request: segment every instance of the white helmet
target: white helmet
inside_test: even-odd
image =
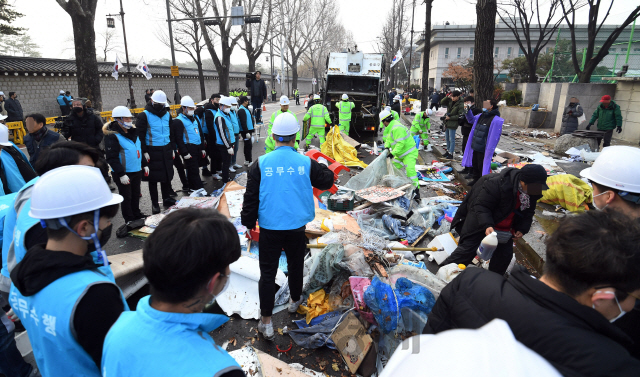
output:
[[[184,107],[196,107],[194,100],[189,96],[183,96],[181,100],[180,105]]]
[[[124,117],[132,117],[132,115],[129,109],[125,106],[116,106],[112,111],[112,116],[113,118]]]
[[[580,175],[588,179],[601,185],[621,191],[620,195],[623,197],[622,192],[640,193],[640,168],[638,168],[638,161],[640,161],[640,149],[635,147],[627,146],[611,146],[604,148],[591,167],[581,171]]]
[[[394,102],[399,101],[401,100],[401,96],[399,95],[397,95],[393,98]]]
[[[300,129],[298,122],[294,115],[290,113],[286,112],[279,115],[275,118],[272,128],[272,133],[276,135],[285,136],[293,135],[297,133]]]
[[[58,219],[92,211],[123,202],[123,197],[112,193],[98,168],[81,165],[72,165],[57,168],[45,173],[34,185],[31,197],[31,208],[28,215],[35,219]]]
[[[232,101],[231,97],[227,97],[225,96],[221,98],[219,103],[222,105],[229,106],[229,107],[232,106]]]
[[[286,96],[284,95],[280,97],[280,105],[289,105],[290,103],[289,98]]]
[[[348,96],[347,94],[343,94],[341,98],[343,99],[341,100],[346,100],[344,101],[348,100]]]
[[[386,119],[389,118],[390,118],[389,120],[390,122],[393,118],[393,116],[390,110],[384,109],[379,115],[380,120],[381,122]]]
[[[152,94],[151,98],[154,103],[159,103],[166,104],[167,102],[167,97],[165,93],[161,90],[157,90]]]
[[[319,95],[317,94],[316,93],[313,97],[314,100],[319,100],[321,99]]]
[[[432,116],[434,114],[433,110],[429,109],[427,109],[423,112],[428,116]]]
[[[64,90],[60,90],[59,93],[60,94],[65,94],[65,91]]]
[[[13,146],[13,145],[9,140],[9,129],[4,124],[0,124],[0,145],[3,146]],[[1,116],[4,118],[0,119],[0,120],[4,120],[9,116]]]
[[[232,96],[231,98],[230,96],[231,100],[232,105],[237,105],[238,103],[237,98]]]

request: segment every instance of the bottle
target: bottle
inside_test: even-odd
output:
[[[497,233],[494,231],[483,239],[478,249],[477,250],[477,254],[482,260],[487,261],[492,257],[493,253],[497,247],[498,243]]]

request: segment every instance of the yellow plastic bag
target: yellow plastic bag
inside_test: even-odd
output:
[[[346,166],[359,166],[363,168],[367,168],[367,164],[358,159],[356,149],[348,143],[343,140],[338,126],[333,126],[326,136],[326,141],[321,146],[321,152],[327,156]]]
[[[559,205],[572,212],[581,212],[588,209],[587,204],[592,202],[593,198],[593,191],[589,185],[574,175],[566,174],[550,176],[546,182],[550,189],[543,191],[543,196],[540,200],[541,202],[553,205]]]
[[[309,324],[313,318],[317,317],[333,310],[328,302],[329,297],[322,288],[319,290],[310,294],[307,301],[307,305],[300,305],[297,312],[300,314],[306,314],[306,323]]]

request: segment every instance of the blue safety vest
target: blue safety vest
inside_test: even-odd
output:
[[[259,158],[259,165],[261,173],[259,196],[260,203],[258,212],[259,226],[272,230],[285,230],[298,229],[314,219],[315,213],[313,195],[313,189],[310,178],[311,161],[309,157],[298,154],[294,148],[282,146]]]
[[[65,97],[68,101],[70,105],[73,100],[73,97],[71,96],[69,96],[65,95]]]
[[[251,112],[246,108],[244,106],[240,106],[239,109],[240,110],[245,112],[246,114],[246,122],[247,130],[244,131],[249,131],[254,129],[253,123],[252,116]]]
[[[159,311],[151,307],[149,295],[139,301],[135,312],[123,312],[109,331],[105,339],[102,358],[102,370],[104,376],[131,376],[139,377],[174,376],[187,375],[191,377],[205,377],[218,376],[232,370],[240,370],[238,363],[224,350],[215,344],[209,333],[228,321],[228,317],[219,314],[199,313],[182,314]]]
[[[78,303],[91,286],[106,283],[115,285],[114,281],[97,270],[85,270],[64,276],[51,283],[33,296],[23,296],[12,283],[9,300],[12,307],[27,331],[38,367],[43,376],[53,377],[74,375],[79,376],[101,376],[100,371],[92,358],[77,341],[73,328],[73,319]],[[121,297],[126,311],[130,310],[121,292]]]
[[[66,106],[67,104],[64,99],[65,97],[65,96],[61,94],[56,98],[59,105],[62,106]]]
[[[240,125],[239,119],[236,112],[234,110],[230,110],[230,114],[229,114],[233,128],[232,132],[235,134],[239,134],[240,130],[239,124]]]
[[[183,124],[184,128],[183,135],[183,141],[185,144],[200,145],[201,143],[201,139],[200,134],[198,128],[198,124],[196,120],[191,121],[188,117],[181,113],[176,119],[180,120]]]
[[[194,117],[198,122],[202,130],[203,135],[204,134],[208,134],[209,132],[207,127],[205,123],[205,117],[204,112],[202,116],[194,116]]]
[[[13,157],[7,152],[5,153],[0,153],[0,161],[1,167],[4,171],[7,182],[8,188],[12,193],[18,192],[26,183]],[[4,195],[7,191],[1,180],[0,183],[0,195]],[[24,160],[28,162],[28,160],[24,154],[15,144],[11,143],[15,149],[19,151],[24,158]],[[10,146],[4,148],[12,148]]]
[[[170,116],[169,112],[166,112],[164,116],[161,118],[153,114],[147,110],[144,110],[145,115],[146,113],[147,119],[148,127],[145,140],[148,146],[164,146],[170,143],[170,128],[169,124]]]
[[[136,137],[135,142],[123,135],[117,132],[116,136],[118,139],[120,145],[119,158],[121,164],[125,170],[125,173],[134,172],[138,172],[142,170],[141,161],[141,144],[138,137]]]
[[[223,145],[222,139],[221,139],[218,128],[216,124],[216,118],[221,117],[224,119],[227,126],[227,130],[225,132],[230,143],[235,143],[235,138],[232,127],[232,123],[229,115],[220,110],[215,113],[214,120],[214,127],[216,134],[216,143],[219,145]]]
[[[0,247],[2,247],[4,243],[4,225],[5,219],[8,214],[12,212],[13,207],[15,199],[18,193],[11,193],[13,194],[5,195],[0,197]],[[12,234],[8,232],[6,236],[11,237]],[[4,259],[6,252],[2,254]],[[9,284],[6,288],[4,291],[8,290]],[[15,219],[14,221],[9,224],[15,223]],[[9,278],[8,273],[7,271],[7,278]],[[4,267],[4,261],[3,264]]]

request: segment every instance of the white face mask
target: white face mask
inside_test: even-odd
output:
[[[229,114],[230,112],[230,107],[225,106],[223,110],[224,113]]]
[[[610,191],[605,191],[597,195],[593,196],[593,202],[592,200],[593,205],[596,210],[602,211],[608,206],[608,202],[604,207],[600,208],[598,207],[596,203],[595,198],[604,194]]]
[[[132,128],[133,124],[130,120],[130,122],[120,121],[119,122],[122,126],[123,127],[127,129],[128,129]]]
[[[238,107],[237,105],[232,105],[231,109],[234,111],[237,111]]]
[[[193,116],[195,111],[195,110],[188,109],[186,115],[191,116]]]
[[[221,291],[216,295],[211,294],[213,296],[211,300],[207,305],[211,305],[212,304],[216,301],[217,297],[220,297],[228,288],[230,284],[230,277],[227,275],[220,274],[221,277],[226,277],[226,279],[227,279],[225,284]]]

